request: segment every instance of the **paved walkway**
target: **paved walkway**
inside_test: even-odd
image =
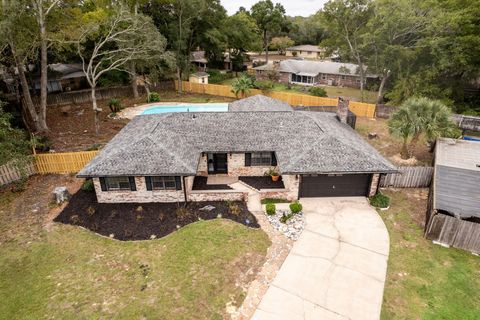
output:
[[[306,227],[299,239],[294,245],[273,282],[262,299],[252,319],[258,320],[335,319],[378,319],[380,315],[389,249],[389,238],[385,225],[374,209],[369,206],[365,198],[307,198],[301,199],[306,217]]]

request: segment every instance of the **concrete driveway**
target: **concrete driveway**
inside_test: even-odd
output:
[[[252,319],[258,320],[333,319],[378,319],[380,316],[389,250],[389,239],[388,232],[383,222],[375,210],[369,206],[365,198],[305,198],[300,200],[303,205],[306,216],[306,227],[299,239],[295,244],[258,307]]]

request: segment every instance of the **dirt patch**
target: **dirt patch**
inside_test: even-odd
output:
[[[114,204],[98,203],[94,192],[79,190],[71,199],[68,204],[54,220],[56,222],[81,226],[98,233],[107,236],[113,235],[114,239],[125,240],[142,240],[162,237],[174,232],[178,228],[197,221],[215,219],[219,217],[232,220],[250,227],[259,228],[256,218],[248,211],[245,202],[190,202],[185,207],[183,203],[122,203]],[[199,210],[208,205],[216,207],[213,211]]]
[[[13,192],[9,190],[8,186],[0,191],[0,242],[20,238],[25,242],[37,238],[45,226],[49,225],[53,219],[52,212],[58,213],[61,208],[53,202],[53,191],[55,187],[62,186],[66,186],[69,192],[76,192],[84,179],[78,179],[73,176],[67,175],[34,175],[27,180],[24,191],[20,192]]]
[[[94,125],[94,116],[91,103],[74,104],[63,106],[50,106],[47,110],[47,122],[50,129],[49,136],[53,142],[52,149],[58,152],[75,151],[83,151],[97,144],[101,145],[105,144],[128,123],[128,119],[120,119],[109,116],[111,112],[108,106],[108,99],[97,102],[102,111],[100,114],[100,134],[96,136]],[[160,92],[161,102],[173,101],[178,102],[204,103],[211,102],[229,102],[235,100],[227,97],[220,97],[208,95],[185,93],[181,95],[174,91],[165,91]],[[142,96],[137,99],[130,97],[120,97],[123,107],[132,107],[146,103],[146,97]],[[63,112],[64,108],[69,108],[68,112]]]
[[[395,210],[401,210],[408,213],[414,222],[423,229],[425,225],[429,188],[388,188],[386,189],[382,189],[382,192],[392,197],[392,203],[391,207],[388,211]]]
[[[416,160],[411,163],[408,160],[405,164],[404,160],[398,161],[398,159],[402,159],[398,156],[402,145],[402,140],[391,136],[388,131],[388,120],[379,118],[375,119],[371,119],[362,117],[357,117],[356,126],[356,131],[360,134],[374,147],[384,156],[390,159],[394,163],[401,166],[406,165],[431,165],[433,154],[429,150],[424,136],[422,136],[416,146],[411,151],[412,155]],[[368,139],[368,133],[377,133],[377,138],[372,139]]]

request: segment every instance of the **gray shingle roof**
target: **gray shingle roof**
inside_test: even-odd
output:
[[[326,74],[351,75],[358,75],[357,69],[360,68],[356,64],[326,61],[297,60],[292,59],[288,59],[279,62],[278,71],[280,72],[293,73],[303,75],[317,76],[319,73]],[[273,62],[254,68],[256,70],[273,70],[274,68]],[[375,75],[367,74],[367,77],[378,77]]]
[[[318,52],[322,52],[326,50],[318,46],[312,45],[298,45],[296,46],[289,47],[285,50],[290,51],[305,51]]]
[[[229,111],[293,111],[293,108],[287,103],[283,101],[265,96],[259,94],[246,98],[234,101],[229,104]]]
[[[384,158],[352,129],[339,121],[334,113],[294,111],[295,112],[233,112],[171,113],[137,116],[122,129],[89,164],[78,173],[79,177],[97,176],[136,175],[195,175],[201,152],[240,152],[275,151],[280,172],[285,174],[306,173],[357,172],[388,172],[395,171],[395,167]]]

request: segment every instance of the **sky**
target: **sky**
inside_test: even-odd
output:
[[[280,3],[284,6],[287,15],[292,16],[302,16],[306,17],[315,13],[320,9],[327,0],[272,0],[273,3]],[[237,11],[240,6],[242,6],[249,10],[253,4],[259,1],[257,0],[221,0],[222,4],[228,12],[229,16],[233,14]]]

